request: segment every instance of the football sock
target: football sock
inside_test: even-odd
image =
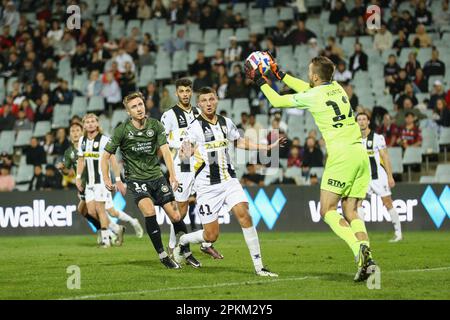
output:
[[[101,226],[99,220],[98,220],[92,216],[88,213],[87,213],[85,217],[89,222],[93,224],[96,229],[99,230],[101,229]]]
[[[357,233],[364,233],[368,236],[364,221],[360,219],[353,219],[355,220],[351,221],[350,226],[355,235],[355,238]],[[362,244],[366,244],[368,246],[370,246],[369,240],[360,240],[361,245]]]
[[[194,231],[197,229],[195,222],[195,209],[196,205],[195,203],[191,203],[190,205],[189,203],[189,209],[188,209],[190,220],[191,230]]]
[[[198,243],[205,242],[204,235],[203,237],[204,232],[203,230],[199,230],[197,231],[182,235],[180,238],[180,245],[185,246],[189,244],[190,243],[194,243],[192,244]]]
[[[259,241],[257,232],[254,226],[247,228],[242,228],[243,234],[248,248],[251,256],[254,267],[257,272],[261,270],[263,267],[261,254]]]
[[[324,215],[324,220],[330,227],[336,235],[346,242],[352,251],[355,257],[358,255],[359,251],[360,243],[355,236],[354,231],[350,227],[346,221],[345,225],[341,225],[340,221],[345,219],[335,210],[329,211]]]
[[[364,221],[365,215],[365,209],[364,211],[363,207],[358,207],[357,210],[358,215],[360,219]]]
[[[119,214],[118,217],[121,220],[125,222],[133,223],[134,221],[134,219],[130,216],[124,212],[119,210],[117,210]]]
[[[171,249],[175,248],[176,244],[176,236],[173,224],[171,224],[170,227],[169,245],[169,246]]]
[[[110,219],[109,229],[115,233],[116,234],[118,234],[120,232],[120,228],[118,224],[117,224],[111,220]]]
[[[401,225],[399,218],[399,216],[395,208],[392,208],[388,210],[389,215],[390,213],[391,220],[394,226],[395,234],[397,236],[402,236]]]
[[[156,215],[148,217],[145,217],[145,223],[147,232],[154,247],[158,254],[160,254],[164,252],[164,248],[162,242],[160,228],[158,224],[156,219]]]

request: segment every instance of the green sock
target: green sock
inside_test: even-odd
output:
[[[368,236],[364,221],[360,219],[354,219],[350,224],[352,230],[355,234],[356,236],[356,233],[364,233]],[[365,244],[370,247],[370,243],[369,240],[360,240],[360,243]]]
[[[355,257],[356,257],[359,251],[360,243],[356,237],[352,229],[349,225],[343,226],[340,223],[341,219],[345,219],[335,210],[326,212],[324,217],[324,221],[329,225],[336,235],[345,241],[352,251]]]

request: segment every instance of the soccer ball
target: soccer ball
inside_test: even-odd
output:
[[[267,53],[259,51],[254,51],[256,52],[252,52],[248,57],[247,56],[246,63],[248,62],[251,66],[253,70],[257,69],[260,62],[262,63],[262,68],[263,74],[265,74],[270,71],[270,57]]]

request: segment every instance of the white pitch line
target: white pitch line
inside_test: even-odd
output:
[[[243,285],[265,284],[269,283],[291,281],[300,281],[310,279],[317,279],[321,277],[316,276],[314,277],[307,276],[303,277],[280,278],[264,281],[260,280],[254,281],[234,282],[230,283],[219,283],[211,285],[206,285],[187,287],[176,287],[147,290],[136,291],[118,292],[113,293],[97,294],[64,298],[58,300],[75,300],[94,299],[102,297],[109,297],[125,295],[135,295],[153,293],[161,292],[166,291],[175,291],[187,289],[191,290],[200,289],[206,289],[223,287]],[[448,267],[444,267],[421,269],[398,270],[382,271],[382,273],[398,273],[417,272],[440,271],[445,270],[449,270],[450,266],[446,266]]]
[[[188,290],[199,289],[204,289],[224,287],[241,285],[245,285],[266,284],[277,282],[294,281],[301,281],[303,280],[319,278],[320,277],[312,277],[307,276],[303,277],[279,278],[270,280],[262,281],[263,280],[237,282],[219,283],[211,285],[206,285],[187,287],[176,287],[147,290],[136,291],[118,292],[113,293],[97,294],[81,296],[77,296],[66,298],[62,298],[58,300],[76,300],[93,299],[101,297],[109,297],[125,295],[137,295],[142,294],[162,292],[169,291],[176,291],[188,289]]]

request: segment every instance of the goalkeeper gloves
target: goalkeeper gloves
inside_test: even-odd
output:
[[[254,69],[249,61],[247,61],[244,66],[246,77],[253,81],[260,87],[263,85],[267,83],[268,79],[264,74],[262,71],[262,67],[261,62],[256,69]]]
[[[270,64],[270,68],[272,72],[279,81],[280,79],[280,81],[285,77],[286,73],[279,68],[272,55],[269,51],[264,51],[269,55],[270,59],[269,64]]]

